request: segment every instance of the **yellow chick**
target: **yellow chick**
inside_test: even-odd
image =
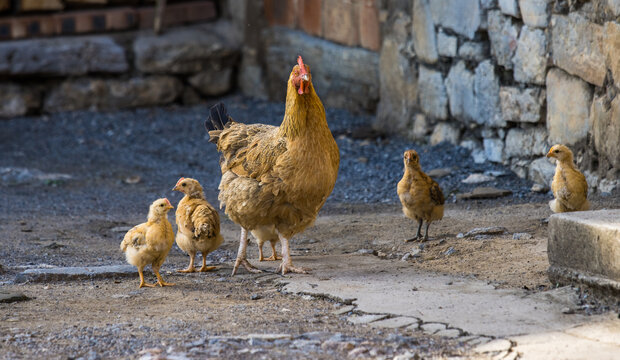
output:
[[[161,266],[165,260],[171,248],[174,241],[174,233],[171,225],[167,218],[168,211],[173,208],[168,199],[164,198],[154,201],[150,206],[147,221],[134,227],[126,233],[123,240],[120,245],[121,250],[125,253],[127,262],[137,267],[140,279],[140,287],[170,286],[175,284],[164,282],[159,272]],[[152,284],[144,283],[143,268],[150,263],[157,278],[157,284]]]
[[[194,262],[197,251],[202,253],[202,267],[196,271],[204,272],[216,269],[216,266],[206,266],[206,256],[211,252],[217,249],[223,242],[223,238],[220,232],[220,220],[218,212],[207,201],[204,196],[203,189],[199,182],[195,179],[181,177],[173,189],[186,194],[179,203],[176,212],[176,220],[177,228],[176,242],[179,247],[190,256],[190,262],[187,268],[177,271],[188,273],[195,272]]]
[[[416,237],[404,241],[408,242],[422,238],[421,229],[424,221],[426,221],[426,230],[425,235],[422,241],[428,240],[428,230],[431,222],[443,219],[445,199],[439,185],[421,170],[418,153],[414,150],[408,150],[404,152],[404,174],[397,186],[397,192],[401,201],[404,214],[411,219],[417,220],[419,225]]]
[[[276,230],[274,226],[261,226],[251,231],[252,234],[255,238],[258,246],[259,254],[259,261],[276,261],[282,259],[277,256],[276,245],[280,240]],[[272,250],[272,256],[268,258],[264,258],[263,253],[263,244],[269,240]]]
[[[590,205],[587,199],[588,185],[584,175],[576,168],[573,159],[573,152],[567,147],[561,144],[557,144],[551,147],[551,148],[546,156],[556,158],[556,169],[551,188],[554,195],[555,199],[549,202],[551,210],[556,213],[576,211],[584,211],[589,209]]]

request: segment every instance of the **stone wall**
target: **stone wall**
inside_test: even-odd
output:
[[[541,184],[550,184],[554,167],[544,156],[553,143],[564,143],[574,150],[577,164],[585,172],[592,189],[609,192],[618,185],[620,176],[620,100],[616,95],[620,84],[620,26],[616,19],[620,13],[620,0],[581,1],[543,0],[412,0],[388,9],[380,57],[380,99],[377,115],[377,126],[396,132],[407,132],[412,139],[434,143],[446,141],[469,148],[476,162],[490,161],[506,164],[521,177],[527,177]]]

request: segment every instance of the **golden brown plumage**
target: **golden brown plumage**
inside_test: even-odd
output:
[[[168,199],[163,198],[157,200],[150,205],[147,222],[138,225],[128,231],[120,245],[121,250],[125,253],[127,262],[137,267],[140,279],[140,288],[144,286],[153,287],[157,285],[164,286],[169,286],[174,284],[164,282],[159,272],[159,270],[174,242],[174,234],[170,223],[167,218],[168,211],[173,208]],[[143,268],[150,263],[158,281],[156,284],[149,284],[145,283],[143,275]]]
[[[178,272],[195,272],[194,261],[197,252],[202,252],[202,266],[198,271],[203,272],[215,269],[215,266],[206,266],[206,256],[211,252],[217,249],[224,240],[220,233],[220,222],[219,215],[216,209],[211,206],[204,197],[203,188],[197,180],[189,178],[180,178],[173,190],[183,192],[185,195],[177,206],[176,215],[177,233],[176,238],[176,242],[179,247],[190,256],[190,263],[187,268]]]
[[[556,164],[556,170],[551,187],[555,198],[549,204],[552,211],[556,213],[575,211],[584,211],[589,209],[590,205],[587,199],[588,185],[584,175],[576,168],[574,164],[572,151],[567,147],[560,144],[555,144],[548,152],[547,157],[552,157],[557,159]]]
[[[275,228],[282,243],[283,260],[278,271],[286,272],[304,272],[303,269],[293,267],[289,250],[289,239],[313,223],[320,209],[333,189],[337,175],[339,163],[339,150],[326,122],[324,108],[312,85],[310,71],[300,58],[289,76],[284,119],[279,127],[259,124],[248,125],[234,122],[227,116],[225,108],[220,103],[212,108],[210,117],[205,124],[209,131],[210,141],[216,143],[218,151],[222,153],[221,165],[222,177],[219,187],[219,199],[227,215],[242,228],[239,252],[233,271],[233,275],[241,263],[249,271],[257,271],[246,261],[247,232],[265,226]]]
[[[428,230],[431,222],[442,219],[443,217],[445,200],[443,194],[439,185],[421,170],[418,153],[414,150],[407,150],[404,154],[404,174],[397,186],[397,191],[402,205],[402,209],[405,215],[410,218],[418,221],[418,230],[415,238],[405,240],[409,241],[421,239],[421,230],[423,221],[426,221],[426,231],[423,240],[428,240]]]

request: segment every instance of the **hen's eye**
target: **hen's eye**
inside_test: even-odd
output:
[[[561,151],[556,149],[556,150],[553,152],[558,153]]]

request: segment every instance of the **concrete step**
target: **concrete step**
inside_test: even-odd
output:
[[[108,266],[71,267],[49,268],[39,268],[26,270],[16,276],[15,283],[36,282],[60,281],[67,280],[96,279],[102,279],[126,277],[137,277],[137,272],[136,267],[129,265],[110,265]]]
[[[549,273],[551,281],[563,284],[581,284],[586,285],[607,295],[620,296],[620,210],[599,210],[554,214],[549,218],[549,228],[548,255],[550,264]]]

